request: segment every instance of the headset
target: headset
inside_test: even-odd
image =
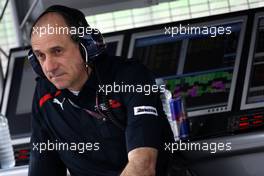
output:
[[[85,18],[84,14],[80,11],[76,9],[70,8],[65,6],[57,5],[53,5],[46,9],[35,21],[31,30],[30,34],[32,34],[32,32],[33,28],[40,18],[46,14],[50,12],[55,12],[61,15],[62,15],[66,22],[69,27],[75,27],[76,29],[80,28],[80,27],[84,29],[83,34],[84,35],[75,34],[71,35],[71,38],[77,43],[79,43],[80,52],[84,61],[86,65],[92,64],[96,59],[100,55],[106,51],[106,46],[102,35],[99,30],[90,27]],[[38,76],[45,77],[44,73],[37,58],[34,53],[32,49],[31,48],[28,54],[28,59],[33,69],[37,74]],[[85,30],[89,28],[89,33]]]

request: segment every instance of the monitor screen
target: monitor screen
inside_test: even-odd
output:
[[[264,13],[260,13],[256,15],[254,25],[252,36],[252,40],[251,42],[248,63],[246,73],[245,84],[244,82],[243,94],[241,104],[241,109],[251,109],[264,107],[264,76],[263,72],[264,68]]]
[[[174,38],[168,35],[164,35],[164,31],[160,30],[161,31],[149,31],[141,33],[137,33],[132,35],[129,52],[128,58],[134,58],[140,60],[140,62],[144,64],[147,68],[153,72],[156,77],[161,77],[165,76],[176,75],[181,51],[182,44],[182,40],[179,38]]]
[[[3,104],[1,112],[7,117],[9,124],[10,131],[12,139],[25,138],[30,137],[31,127],[31,113],[32,101],[36,83],[35,81],[36,75],[32,69],[28,61],[27,57],[28,49],[22,48],[15,49],[11,49],[10,54],[8,68],[7,72],[6,85],[3,100]]]
[[[114,56],[116,55],[116,53],[118,45],[118,41],[113,41],[115,42],[109,42],[107,43],[107,47],[106,48],[109,55]]]
[[[31,106],[33,98],[33,93],[35,89],[35,81],[36,75],[33,71],[31,66],[27,59],[22,61],[22,59],[19,60],[21,61],[17,61],[17,62],[17,64],[22,66],[23,68],[22,74],[21,77],[21,82],[18,90],[19,90],[18,94],[16,110],[16,114],[18,115],[27,113],[31,112]],[[17,73],[15,73],[15,77],[17,78],[18,77]],[[20,63],[18,63],[18,62],[22,62]],[[18,65],[17,67],[19,67]]]
[[[234,67],[236,60],[238,54],[239,56],[238,46],[241,39],[240,35],[243,25],[242,20],[237,22],[231,22],[224,24],[212,26],[213,27],[225,29],[229,29],[229,33],[222,35],[217,35],[213,38],[212,35],[193,35],[189,36],[188,40],[188,44],[186,46],[186,57],[185,57],[183,73],[190,73],[204,71],[214,69],[219,69],[227,67]]]

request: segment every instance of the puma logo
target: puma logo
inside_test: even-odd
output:
[[[54,98],[53,101],[53,103],[59,104],[62,110],[64,110],[63,105],[63,104],[65,100],[65,99],[64,97],[61,103],[57,98]]]

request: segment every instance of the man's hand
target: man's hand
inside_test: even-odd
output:
[[[158,150],[154,148],[146,147],[141,147],[133,150],[128,153],[128,163],[127,165],[121,174],[121,176],[155,176],[156,160],[157,160]]]

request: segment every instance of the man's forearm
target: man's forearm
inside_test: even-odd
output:
[[[143,147],[142,148],[138,148],[131,151],[128,155],[128,163],[125,168],[121,174],[121,176],[155,176],[155,172],[157,155],[157,150],[153,148]]]
[[[120,176],[155,176],[155,168],[151,167],[150,167],[148,163],[140,162],[130,161],[126,166],[124,170],[123,171]]]

